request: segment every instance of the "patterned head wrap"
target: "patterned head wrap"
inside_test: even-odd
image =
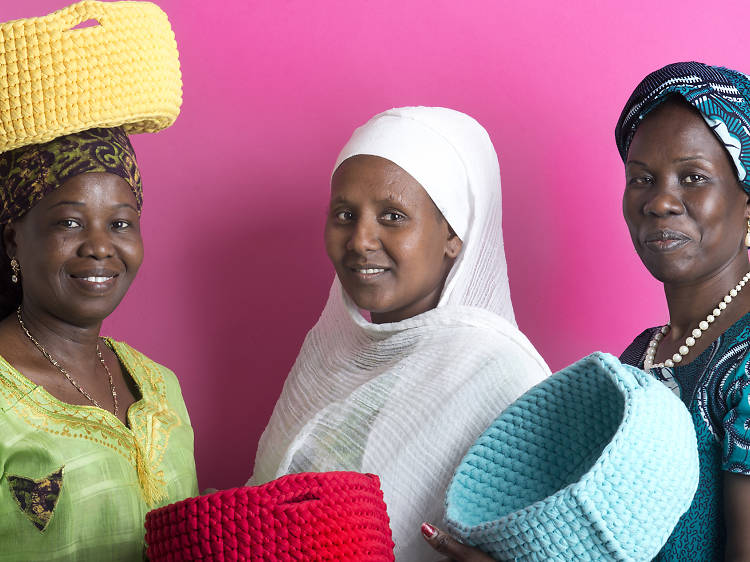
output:
[[[22,147],[0,154],[0,224],[6,224],[21,217],[45,196],[57,189],[69,179],[77,175],[92,172],[106,172],[122,177],[130,186],[135,196],[139,213],[142,205],[142,189],[140,173],[137,166],[135,153],[129,139],[121,127],[109,128],[96,128],[60,137],[50,142]]]
[[[668,65],[646,76],[631,95],[620,116],[615,131],[616,142],[621,157],[625,162],[630,144],[639,125],[645,116],[672,95],[679,95],[696,108],[724,146],[736,168],[738,179],[745,191],[750,193],[750,79],[746,75],[730,69],[706,65],[698,62],[682,62]]]

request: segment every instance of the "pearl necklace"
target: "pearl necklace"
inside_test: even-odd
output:
[[[648,371],[653,368],[673,367],[675,364],[680,363],[689,352],[691,347],[695,345],[696,341],[703,334],[722,312],[733,299],[750,280],[750,272],[748,272],[739,282],[718,304],[708,316],[702,321],[698,325],[686,339],[685,342],[673,356],[662,363],[654,364],[654,360],[659,343],[670,330],[671,323],[668,323],[655,333],[649,343],[644,361],[644,370]]]

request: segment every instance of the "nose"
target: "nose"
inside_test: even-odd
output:
[[[354,224],[351,234],[347,242],[347,250],[352,251],[360,255],[365,255],[380,248],[379,227],[376,221],[361,219]]]
[[[643,210],[644,214],[662,217],[670,215],[678,215],[684,213],[684,206],[679,193],[679,187],[672,186],[665,182],[656,182],[652,188],[647,191],[647,198],[643,206]]]
[[[113,256],[115,251],[109,230],[105,228],[93,227],[86,230],[84,239],[79,247],[78,253],[80,257],[91,257],[99,260],[108,258]]]

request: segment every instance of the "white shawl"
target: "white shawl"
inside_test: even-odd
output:
[[[497,158],[487,132],[471,117],[446,108],[397,108],[378,115],[356,131],[337,159],[336,165],[356,154],[378,155],[394,162],[420,182],[464,243],[450,273],[437,308],[400,322],[376,325],[366,321],[335,279],[320,319],[307,336],[260,442],[250,486],[290,473],[307,471],[354,470],[380,475],[399,561],[429,561],[441,558],[422,539],[418,530],[422,521],[442,522],[444,494],[453,472],[469,446],[506,406],[550,373],[548,367],[523,334],[515,327],[502,242],[500,180]]]

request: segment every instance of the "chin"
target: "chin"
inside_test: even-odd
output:
[[[644,264],[653,277],[660,282],[664,284],[671,284],[676,285],[689,283],[696,280],[695,271],[688,264],[681,267],[676,264],[662,264]]]
[[[101,323],[115,311],[120,303],[120,299],[115,303],[111,302],[87,303],[83,305],[68,309],[60,312],[60,318],[73,324],[83,326]]]
[[[343,290],[359,309],[366,310],[370,312],[374,311],[377,313],[383,306],[383,301],[380,296],[371,291],[358,290],[354,291],[342,283]]]
[[[689,282],[694,275],[695,260],[690,258],[690,256],[668,255],[655,255],[647,250],[638,254],[643,264],[652,276],[660,282],[669,284],[674,283],[682,283]]]
[[[352,296],[352,300],[359,309],[364,310],[371,314],[373,313],[377,314],[385,312],[388,312],[388,307],[384,307],[381,303],[373,299],[369,298],[356,298]]]

